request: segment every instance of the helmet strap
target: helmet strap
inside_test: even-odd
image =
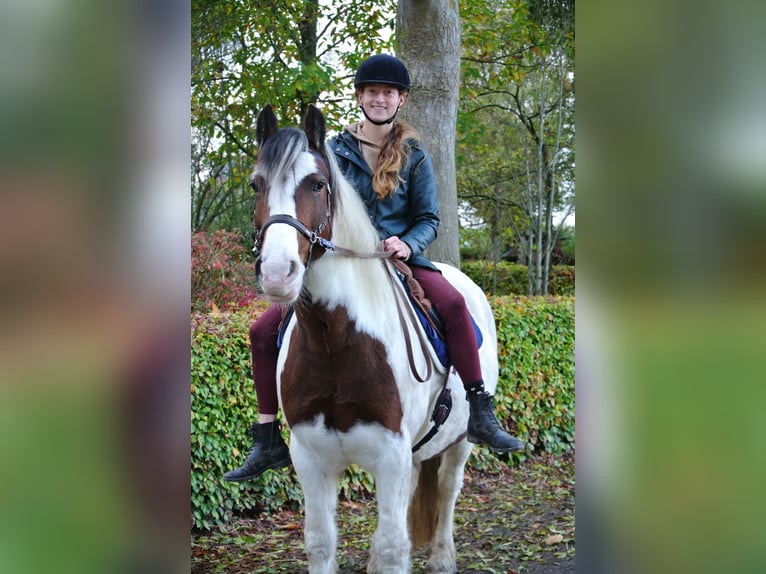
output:
[[[396,117],[401,106],[397,106],[397,108],[392,116],[386,120],[382,121],[378,121],[371,119],[362,105],[360,103],[360,107],[366,119],[373,124],[378,126],[392,123]]]

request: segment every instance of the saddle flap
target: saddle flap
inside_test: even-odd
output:
[[[410,299],[420,310],[436,332],[439,337],[444,339],[444,330],[442,325],[436,320],[432,311],[432,306],[431,301],[427,298],[423,289],[419,282],[415,279],[409,266],[401,260],[391,259],[390,261],[401,275],[409,291]]]

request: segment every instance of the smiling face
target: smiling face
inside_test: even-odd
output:
[[[364,86],[356,92],[358,102],[364,109],[366,113],[372,120],[379,121],[384,121],[391,117],[406,101],[406,92],[402,92],[395,86],[387,84],[369,84]]]

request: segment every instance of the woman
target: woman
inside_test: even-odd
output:
[[[396,119],[397,113],[406,102],[410,88],[409,74],[402,62],[393,56],[383,54],[370,57],[361,64],[355,76],[355,94],[364,118],[361,122],[346,126],[342,133],[331,140],[330,145],[341,169],[365,202],[372,222],[380,234],[384,249],[407,263],[443,322],[450,357],[463,382],[470,408],[467,436],[470,442],[486,444],[494,451],[503,453],[523,449],[523,443],[503,430],[494,414],[493,399],[484,389],[475,332],[463,297],[422,253],[435,238],[439,224],[438,197],[430,156],[420,142],[417,131],[408,124]],[[272,306],[251,326],[250,335],[253,357],[253,369],[259,406],[259,422],[250,429],[254,444],[243,466],[224,474],[224,480],[241,481],[253,479],[269,468],[280,468],[289,465],[289,451],[281,436],[276,414],[278,405],[276,385],[277,335],[281,314],[278,306]]]

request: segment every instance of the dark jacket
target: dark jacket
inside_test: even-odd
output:
[[[381,240],[396,235],[412,249],[412,257],[406,262],[410,265],[436,269],[433,265],[422,253],[436,237],[439,221],[438,210],[439,204],[432,163],[430,156],[420,143],[413,141],[409,164],[399,173],[402,180],[399,187],[392,196],[379,200],[372,188],[372,170],[363,157],[358,141],[351,134],[344,130],[341,134],[331,139],[330,144],[341,170],[362,198],[366,206],[371,221],[379,233]]]

